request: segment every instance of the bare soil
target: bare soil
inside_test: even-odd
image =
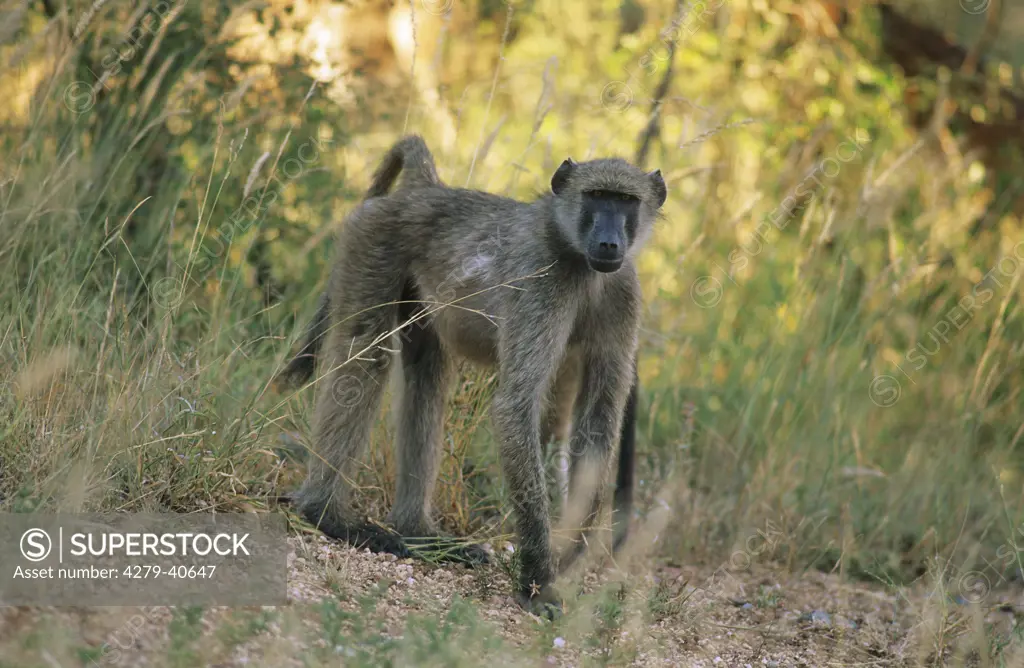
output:
[[[1012,633],[1024,604],[1019,591],[988,592],[982,601],[966,601],[938,585],[896,588],[846,582],[837,574],[814,572],[795,573],[769,564],[671,566],[646,560],[624,570],[609,562],[591,566],[561,590],[580,594],[567,598],[566,616],[555,625],[522,611],[511,598],[507,570],[498,562],[472,570],[371,553],[312,534],[291,537],[287,607],[245,611],[249,618],[270,611],[269,624],[241,641],[226,640],[239,625],[239,610],[212,608],[201,611],[191,660],[175,656],[182,635],[175,635],[172,609],[99,608],[75,610],[36,608],[0,608],[0,666],[122,665],[126,666],[201,665],[231,666],[374,665],[356,653],[374,638],[401,641],[432,626],[410,627],[413,616],[430,621],[451,619],[454,606],[470,602],[477,612],[471,626],[455,620],[452,633],[441,631],[427,657],[406,652],[396,665],[454,665],[440,650],[473,666],[484,660],[490,665],[783,666],[888,666],[943,665],[960,657],[968,665],[1024,665],[1024,657],[1004,654],[1002,664],[981,661],[973,643]],[[356,646],[325,647],[323,602],[327,600],[350,620],[366,620],[363,630],[346,635]],[[310,660],[327,652],[337,661]]]

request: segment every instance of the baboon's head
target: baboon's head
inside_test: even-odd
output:
[[[621,159],[603,159],[580,163],[568,158],[558,168],[552,178],[551,186],[555,197],[555,218],[565,237],[577,252],[585,257],[590,268],[600,272],[614,272],[621,267],[625,259],[646,240],[658,211],[665,201],[667,194],[665,183],[659,169],[646,173]]]

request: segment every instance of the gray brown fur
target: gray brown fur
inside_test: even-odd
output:
[[[388,151],[375,172],[364,199],[385,196],[389,193],[400,173],[402,178],[398,188],[412,188],[443,185],[438,175],[432,154],[421,137],[413,135],[401,139]],[[320,296],[315,314],[305,334],[303,347],[280,374],[279,379],[288,384],[308,383],[315,371],[316,359],[328,325],[328,292]]]
[[[521,567],[516,597],[527,608],[552,613],[559,605],[551,586],[555,573],[542,455],[542,422],[551,434],[564,430],[564,421],[545,419],[545,407],[558,369],[578,375],[570,450],[570,494],[574,475],[587,463],[600,473],[599,492],[605,487],[633,377],[641,297],[633,259],[649,233],[666,193],[660,173],[646,174],[620,158],[562,165],[559,192],[525,203],[483,192],[432,185],[404,187],[385,197],[370,197],[349,215],[339,236],[338,255],[327,289],[326,342],[314,421],[314,445],[308,476],[297,497],[298,508],[327,534],[385,551],[407,554],[408,536],[436,536],[429,502],[437,474],[445,396],[456,357],[498,367],[499,381],[491,412],[506,481],[516,514]],[[403,329],[401,402],[415,405],[399,411],[397,498],[388,519],[396,534],[360,519],[351,505],[351,481],[377,415],[386,383],[394,329],[423,311],[427,317]],[[639,199],[638,227],[619,270],[603,274],[589,268],[579,230],[584,194],[595,189],[630,194]],[[600,492],[587,502],[594,510],[581,530],[588,531],[600,507]],[[470,561],[479,555],[469,550],[462,555]]]

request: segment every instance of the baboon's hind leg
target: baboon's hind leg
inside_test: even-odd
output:
[[[417,555],[441,561],[458,561],[473,564],[487,562],[487,555],[482,548],[439,536],[431,517],[431,504],[440,461],[445,405],[452,368],[438,335],[429,319],[421,317],[401,330],[402,385],[397,411],[397,470],[395,503],[388,519]],[[399,313],[400,323],[407,322],[416,315],[418,295],[413,285],[407,284],[403,292]]]
[[[397,301],[403,284],[401,269],[382,243],[368,249],[369,238],[359,239],[359,228],[353,228],[353,235],[346,239],[348,251],[339,261],[332,276],[328,337],[323,350],[314,421],[314,447],[310,454],[308,476],[297,496],[299,510],[313,524],[329,536],[377,551],[407,556],[409,552],[399,535],[358,517],[352,507],[351,490],[359,459],[365,451],[387,382],[391,354],[386,348],[397,317]]]
[[[389,552],[407,557],[407,551],[399,536],[358,518],[351,506],[351,490],[360,457],[364,454],[378,410],[387,378],[387,363],[378,351],[370,361],[350,361],[342,366],[346,356],[333,353],[340,348],[349,349],[340,336],[330,336],[327,343],[332,352],[323,358],[329,370],[321,381],[314,419],[314,451],[310,454],[308,476],[298,495],[298,507],[305,517],[328,536],[379,552]],[[360,336],[352,342],[357,346],[364,341]]]

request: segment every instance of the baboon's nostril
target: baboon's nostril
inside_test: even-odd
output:
[[[613,242],[600,242],[599,246],[603,250],[618,250],[618,244]]]

